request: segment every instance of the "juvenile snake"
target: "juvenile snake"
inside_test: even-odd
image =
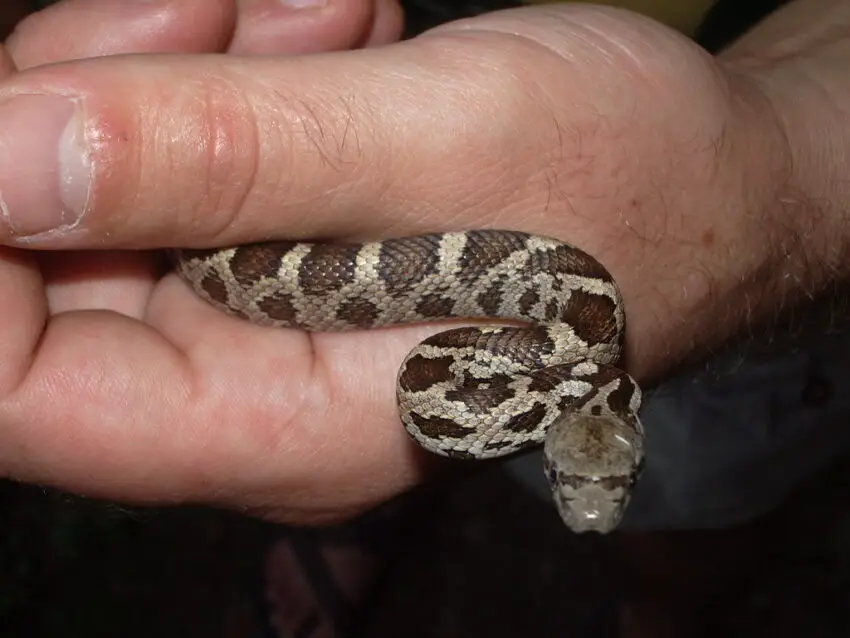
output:
[[[395,324],[429,322],[449,317],[520,320],[526,327],[502,326],[453,328],[424,340],[406,356],[397,378],[399,416],[409,434],[426,449],[442,456],[482,459],[504,456],[543,442],[545,471],[560,515],[573,531],[609,532],[618,524],[643,461],[643,430],[637,415],[642,393],[634,380],[615,365],[621,353],[625,319],[619,291],[606,269],[592,257],[574,247],[552,239],[510,231],[480,230],[437,234],[359,244],[272,242],[222,249],[172,251],[177,271],[201,297],[224,311],[262,325],[325,331],[376,328]]]

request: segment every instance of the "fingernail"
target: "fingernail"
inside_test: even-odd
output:
[[[53,231],[70,230],[78,224],[86,210],[91,182],[91,167],[86,146],[83,120],[78,101],[61,96],[41,94],[16,96],[0,104],[0,213],[12,235],[20,239]]]
[[[327,3],[327,0],[279,0],[283,5],[293,9],[315,9],[324,7]]]

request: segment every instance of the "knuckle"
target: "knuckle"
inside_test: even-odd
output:
[[[188,147],[194,174],[191,179],[197,194],[187,213],[192,216],[190,227],[198,233],[191,239],[208,244],[226,236],[237,220],[246,212],[256,185],[261,154],[256,114],[244,92],[222,77],[208,80],[190,108],[195,123],[189,127]]]

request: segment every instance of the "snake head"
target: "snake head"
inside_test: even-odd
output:
[[[636,416],[626,420],[611,415],[599,416],[567,412],[559,417],[548,429],[544,444],[544,466],[558,512],[568,527],[577,533],[592,531],[604,534],[610,532],[619,524],[642,466],[643,456],[643,430]]]

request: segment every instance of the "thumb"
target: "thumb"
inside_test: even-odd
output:
[[[376,49],[293,58],[243,58],[231,56],[132,56],[91,60],[31,69],[0,84],[0,189],[3,215],[0,242],[44,248],[147,247],[219,245],[266,238],[285,229],[287,238],[361,235],[427,228],[433,209],[449,219],[497,206],[493,193],[480,193],[482,178],[502,189],[496,196],[515,197],[514,183],[503,183],[512,171],[502,159],[528,150],[531,158],[540,156],[540,141],[514,123],[520,109],[524,118],[547,120],[547,106],[530,99],[518,104],[518,81],[512,73],[493,73],[492,55],[471,56],[463,37],[427,38]],[[466,49],[464,66],[455,62]]]

